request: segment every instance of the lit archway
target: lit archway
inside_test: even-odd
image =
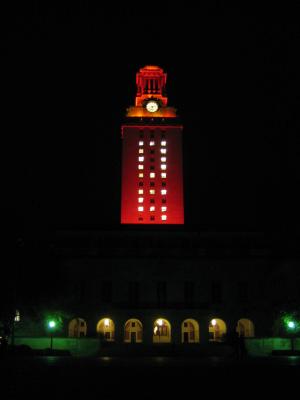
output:
[[[254,325],[252,321],[248,319],[242,318],[237,323],[236,332],[237,332],[239,336],[249,337],[253,337],[255,336],[255,332]]]
[[[169,322],[165,319],[159,318],[154,322],[153,335],[153,343],[170,343],[171,341],[171,326]]]
[[[97,325],[97,332],[100,336],[104,341],[111,342],[115,340],[115,325],[113,321],[109,318],[104,318],[100,320]]]
[[[226,324],[222,319],[214,318],[210,321],[209,328],[209,340],[212,341],[221,341],[223,340],[225,335],[226,335],[227,329]]]
[[[86,336],[87,332],[87,325],[85,320],[81,318],[74,318],[69,322],[68,329],[68,336],[71,337],[82,337]]]
[[[187,319],[182,322],[181,333],[181,339],[182,343],[198,343],[199,341],[199,325],[197,321],[193,319]]]
[[[129,343],[141,343],[142,341],[143,327],[141,322],[137,319],[130,319],[125,323],[124,342]]]

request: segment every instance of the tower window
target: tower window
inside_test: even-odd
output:
[[[150,152],[150,154],[155,154],[155,150],[153,149],[151,149]]]
[[[154,162],[156,160],[154,158],[150,158],[150,162]]]
[[[150,170],[154,170],[155,169],[153,165],[151,165],[150,168]]]
[[[144,168],[145,167],[141,164],[139,164],[138,167],[139,170],[143,170]]]
[[[150,181],[152,182],[150,182],[150,187],[154,187],[155,186],[155,182]]]
[[[155,189],[150,189],[149,193],[152,195],[156,194],[155,193]]]
[[[143,178],[144,176],[144,174],[143,173],[139,173],[138,176],[139,178]]]
[[[161,170],[166,170],[166,166],[167,168],[166,164],[161,164]]]
[[[165,215],[161,215],[161,220],[165,221],[166,219],[167,221],[167,216]]]
[[[144,141],[139,141],[139,146],[143,146],[144,145]]]
[[[144,149],[143,148],[139,148],[139,154],[144,154]]]
[[[162,141],[161,142],[161,146],[166,146],[166,141],[164,140]]]
[[[153,178],[151,179],[155,178],[155,173],[154,172],[150,172],[150,178]]]
[[[156,219],[155,218],[154,216],[150,216],[150,220],[152,221]]]
[[[139,182],[139,186],[143,186],[143,182]]]
[[[139,197],[138,200],[139,203],[143,203],[144,199],[143,197]]]
[[[165,148],[161,148],[160,150],[161,154],[166,154],[166,149]]]
[[[161,195],[166,195],[167,194],[167,190],[166,189],[162,189],[161,191]]]
[[[150,207],[149,211],[152,212],[156,211],[155,210],[155,206],[150,206]]]
[[[167,207],[166,206],[162,206],[161,209],[162,212],[166,212],[167,211]]]
[[[155,201],[152,197],[150,200],[151,205],[152,204],[156,202]]]
[[[138,194],[143,194],[144,190],[143,189],[139,189],[138,192]]]
[[[138,219],[139,221],[143,221],[143,217],[139,217]]]
[[[149,145],[152,146],[156,145],[155,144],[155,141],[150,141]]]
[[[163,188],[164,187],[166,186],[166,182],[164,180],[162,183]]]
[[[168,175],[164,172],[161,173],[161,178],[165,179],[167,176]]]
[[[144,207],[143,206],[139,206],[138,209],[139,212],[143,212],[144,211]]]
[[[144,160],[144,158],[145,157],[142,156],[138,157],[138,161],[141,162],[145,161]]]
[[[166,162],[166,157],[161,157],[161,162]],[[143,161],[142,159],[141,161]]]
[[[162,203],[166,203],[166,199],[164,198],[162,198]]]

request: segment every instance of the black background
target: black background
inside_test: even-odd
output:
[[[69,6],[53,2],[1,5],[3,87],[2,176],[1,216],[4,230],[8,229],[16,235],[40,237],[50,229],[66,227],[118,227],[120,218],[121,149],[120,126],[127,107],[135,102],[135,73],[146,64],[160,65],[168,73],[167,88],[169,104],[176,107],[184,123],[185,226],[202,230],[236,231],[240,230],[279,231],[289,235],[297,235],[299,219],[299,162],[299,93],[299,23],[293,20],[294,10],[288,10],[287,17],[270,15],[269,11],[213,2],[199,6],[167,2],[100,5],[96,2],[74,2]]]

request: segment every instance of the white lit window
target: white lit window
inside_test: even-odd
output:
[[[141,162],[145,161],[144,160],[144,158],[145,157],[142,156],[138,157],[138,161]]]
[[[150,189],[149,192],[152,196],[153,195],[155,194],[155,189]]]
[[[143,194],[144,190],[143,189],[139,189],[138,192],[138,194]]]
[[[144,211],[144,207],[143,206],[139,206],[138,209],[139,212],[143,212]]]
[[[20,314],[19,310],[16,310],[14,321],[16,322],[20,322]]]
[[[139,154],[144,154],[144,149],[142,148],[139,149]]]
[[[154,172],[150,172],[150,178],[155,178],[155,173]]]
[[[161,164],[161,170],[166,170],[166,164]]]
[[[155,144],[155,141],[150,141],[149,145],[152,146],[156,145]]]
[[[142,173],[140,173],[138,174],[139,178],[143,178],[144,176],[144,174]]]
[[[161,157],[161,162],[166,162],[166,157]]]
[[[164,172],[161,173],[161,178],[165,179],[167,176],[168,175]]]
[[[139,146],[143,146],[144,145],[144,141],[139,141]]]
[[[154,212],[155,210],[155,206],[150,206],[150,212]]]
[[[144,198],[143,197],[139,197],[138,200],[139,203],[143,203]]]
[[[166,206],[162,206],[161,209],[162,212],[166,212],[167,211],[167,207]]]
[[[166,219],[167,221],[167,216],[165,215],[161,215],[161,220],[165,221]]]
[[[139,163],[138,168],[139,170],[143,170],[144,168],[144,166],[140,164]]]
[[[160,150],[161,154],[166,154],[167,150],[165,148],[161,148]]]
[[[167,191],[166,189],[162,189],[161,192],[162,195],[166,195]]]
[[[166,141],[161,141],[161,146],[166,146]]]

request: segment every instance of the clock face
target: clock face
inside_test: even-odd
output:
[[[153,101],[149,101],[146,105],[146,107],[147,111],[151,112],[155,112],[157,111],[159,107],[157,102],[152,100]]]

